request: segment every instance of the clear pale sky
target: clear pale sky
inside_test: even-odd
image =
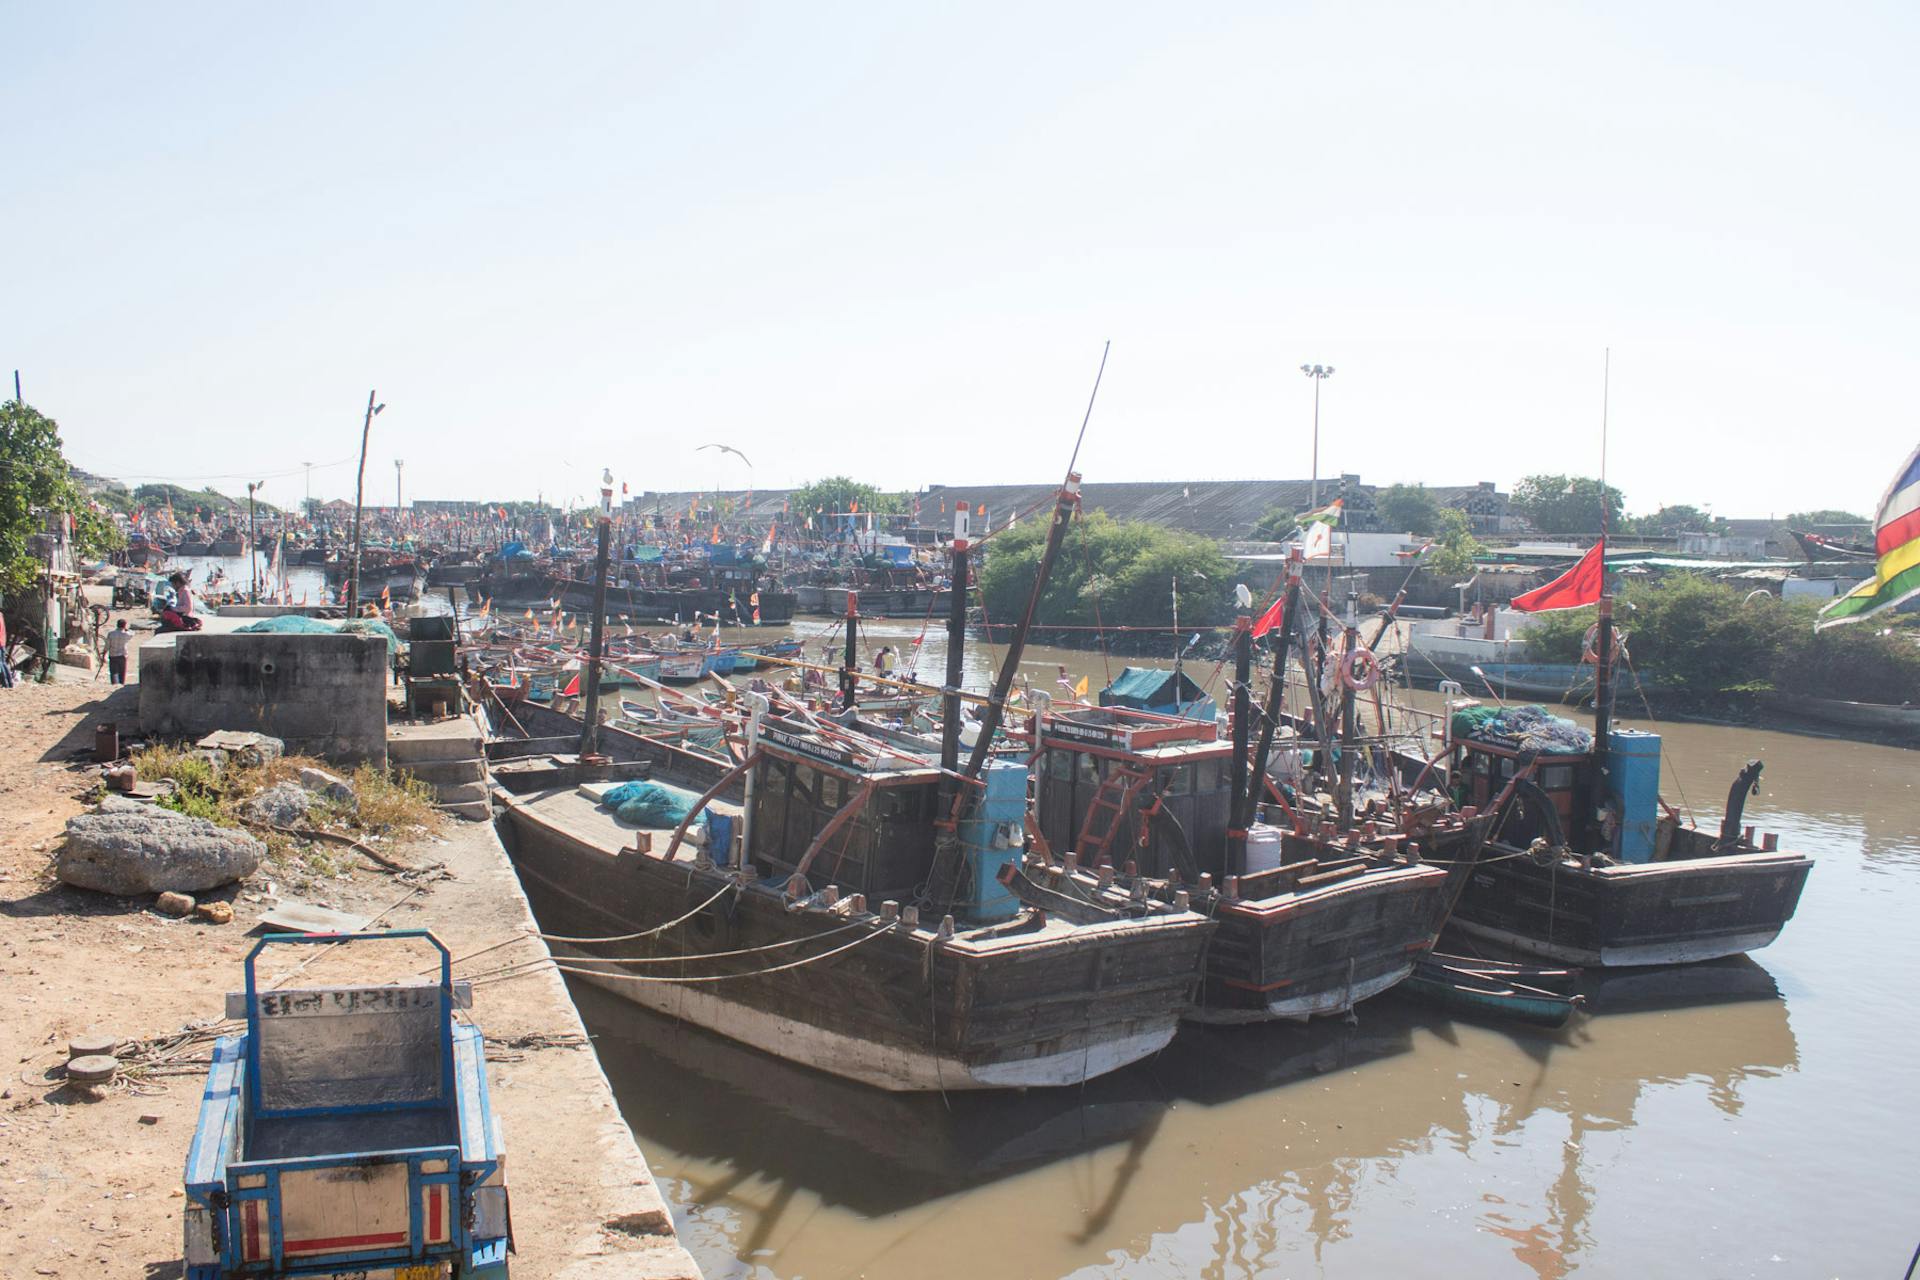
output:
[[[316,496],[349,496],[367,389],[384,400],[368,459],[369,494],[391,502],[395,457],[405,458],[407,497],[586,496],[604,465],[634,489],[744,485],[746,466],[696,445],[721,440],[746,452],[763,489],[843,471],[885,486],[1054,479],[1063,470],[1104,339],[1114,348],[1081,465],[1089,480],[1307,476],[1312,398],[1302,361],[1334,364],[1322,406],[1321,473],[1450,483],[1598,469],[1602,350],[1613,347],[1610,475],[1635,511],[1691,500],[1728,516],[1872,505],[1915,441],[1920,349],[1915,213],[1920,207],[1920,7],[1908,4],[1046,4],[99,5],[7,3],[1,57],[0,372],[20,368],[27,400],[58,419],[75,462],[126,479],[174,478],[293,502],[312,463]]]

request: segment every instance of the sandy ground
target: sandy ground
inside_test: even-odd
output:
[[[230,898],[237,918],[225,927],[161,916],[143,899],[120,899],[60,886],[49,869],[66,820],[86,807],[78,798],[98,777],[90,755],[98,721],[137,721],[137,685],[110,693],[105,676],[65,669],[55,682],[0,689],[0,988],[0,1220],[0,1276],[179,1277],[182,1166],[197,1114],[201,1069],[87,1097],[56,1075],[71,1035],[97,1029],[122,1040],[161,1037],[221,1016],[224,992],[238,989],[257,916],[299,879],[305,899],[382,920],[388,927],[431,927],[458,956],[517,939],[464,967],[468,973],[544,953],[490,825],[449,821],[443,833],[393,851],[413,863],[444,862],[451,876],[416,886],[366,866],[308,880],[265,868],[241,885],[205,896]],[[512,1269],[519,1276],[697,1276],[618,1112],[558,976],[545,972],[477,988],[472,1016],[489,1035],[490,1088],[505,1130],[517,1252]],[[361,948],[331,949],[295,983],[358,980]],[[283,972],[310,949],[303,952],[262,972]],[[513,1047],[523,1036],[558,1045]],[[410,953],[410,971],[426,961]]]

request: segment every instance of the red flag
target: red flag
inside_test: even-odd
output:
[[[562,692],[562,696],[575,696],[579,694],[580,690],[580,684],[579,675],[576,673]]]
[[[1568,609],[1594,604],[1601,598],[1604,579],[1604,542],[1599,542],[1565,573],[1540,587],[1516,597],[1511,601],[1511,607],[1522,612],[1536,612]]]
[[[1284,617],[1283,609],[1285,597],[1284,591],[1252,625],[1251,637],[1257,639],[1283,623]]]

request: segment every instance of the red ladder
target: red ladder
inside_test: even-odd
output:
[[[1096,791],[1085,815],[1081,831],[1080,856],[1084,863],[1096,865],[1105,857],[1109,846],[1121,828],[1125,815],[1139,794],[1152,783],[1152,774],[1116,763]],[[1097,830],[1102,813],[1109,815],[1103,830]]]

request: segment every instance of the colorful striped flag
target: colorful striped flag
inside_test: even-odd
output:
[[[1875,514],[1876,573],[1849,593],[1823,608],[1816,630],[1856,621],[1920,595],[1920,447],[1916,447],[1889,487]]]

